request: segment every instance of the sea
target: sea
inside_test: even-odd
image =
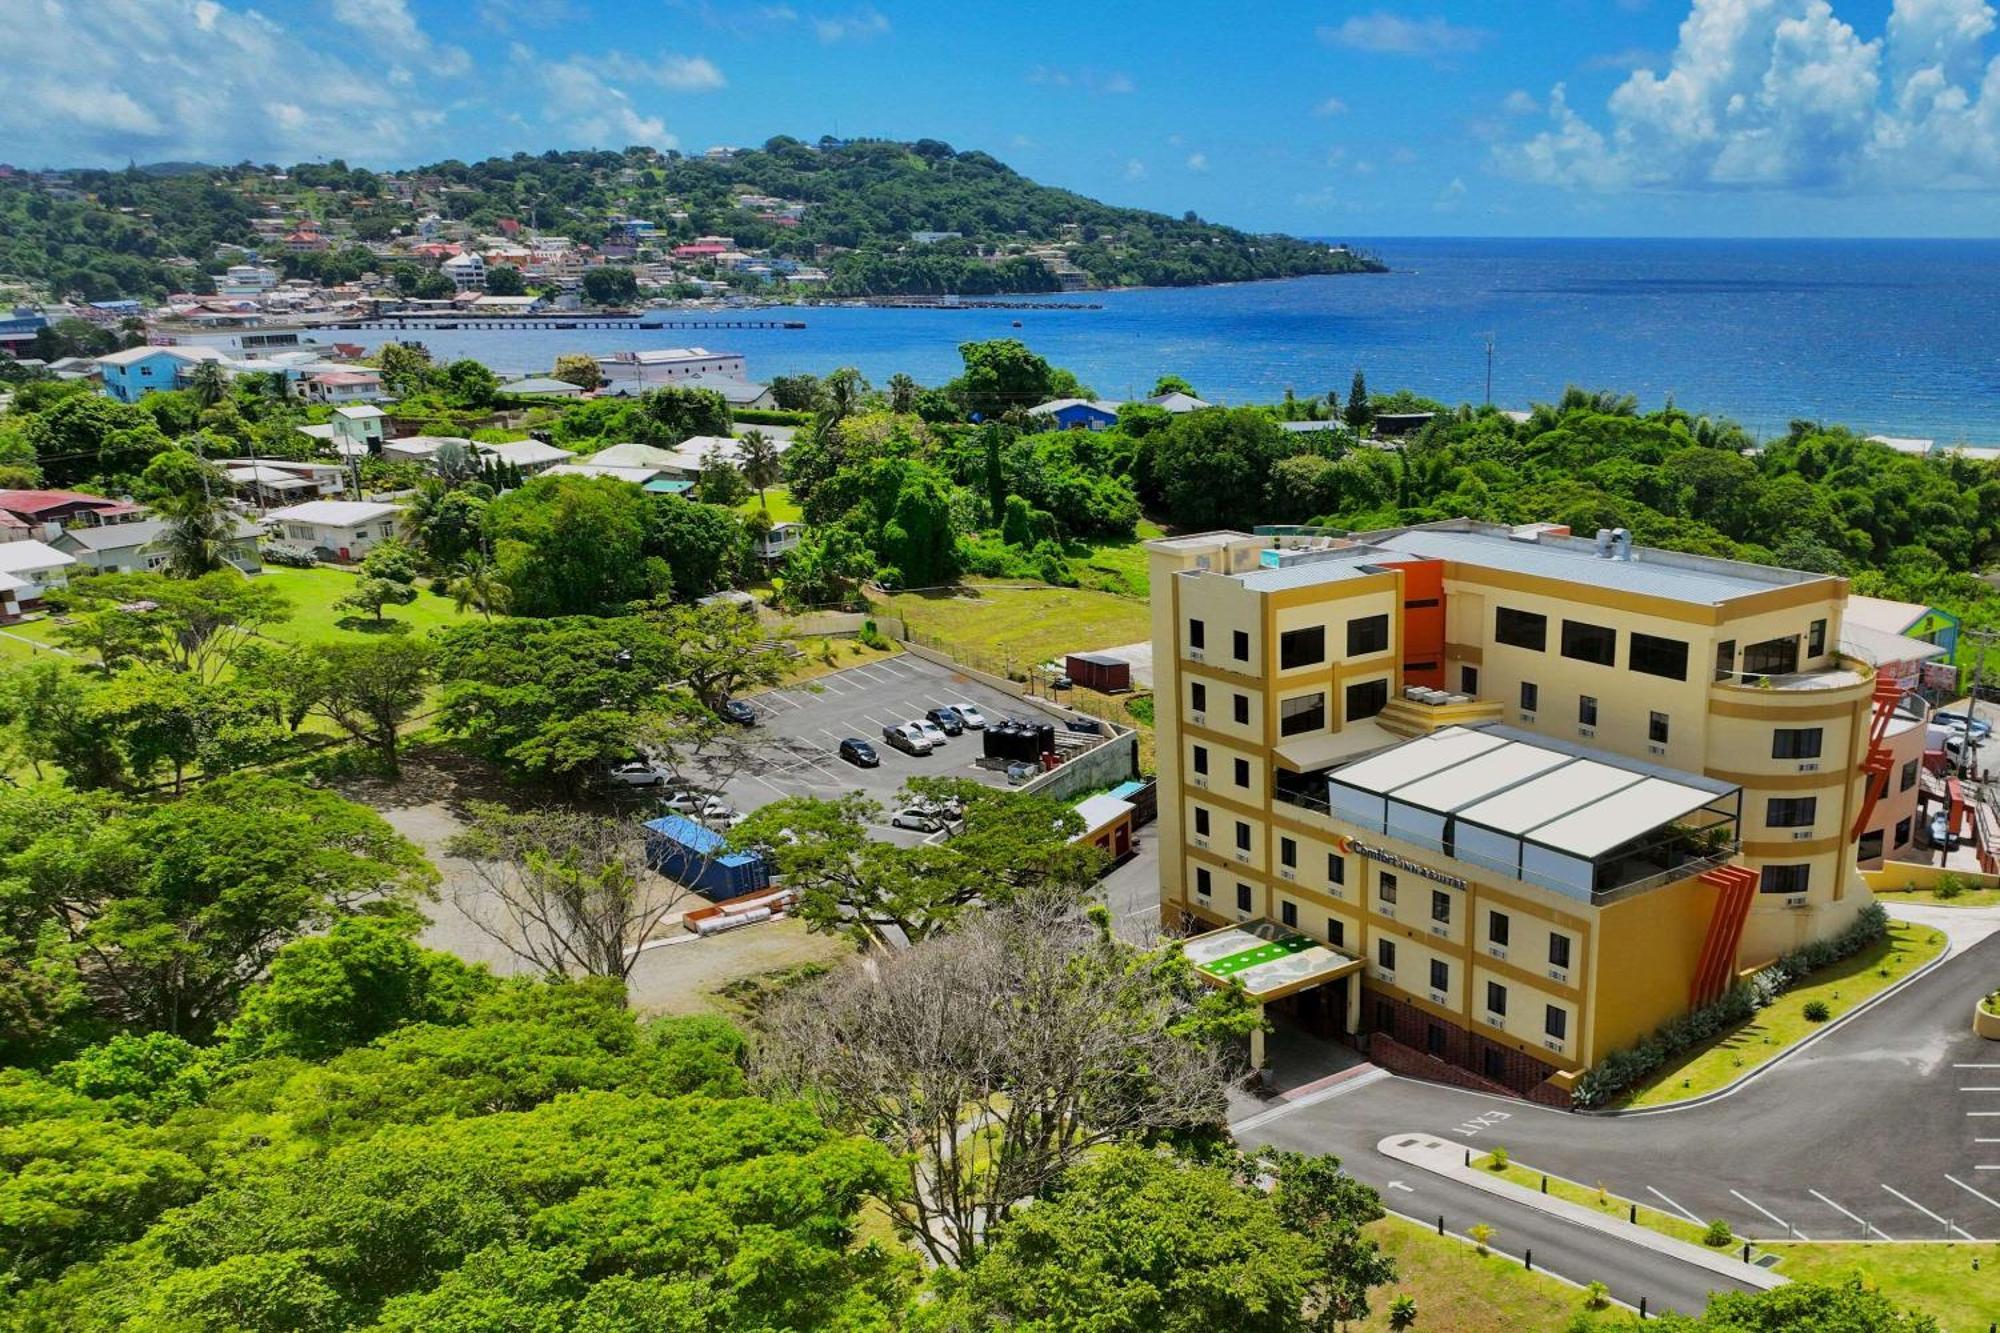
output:
[[[690,345],[744,353],[752,379],[854,366],[877,385],[899,370],[931,385],[957,374],[961,342],[1015,336],[1107,397],[1141,397],[1162,373],[1179,374],[1212,402],[1244,403],[1346,390],[1359,369],[1375,394],[1403,387],[1436,399],[1521,409],[1559,397],[1567,384],[1634,394],[1648,410],[1669,400],[1692,412],[1729,416],[1760,436],[1782,434],[1799,417],[1946,443],[2000,444],[2000,241],[1345,238],[1381,257],[1393,271],[1194,288],[1132,290],[1030,298],[1062,309],[915,309],[818,306],[770,312],[805,321],[803,330],[430,331],[418,336],[440,357],[473,356],[500,370],[545,374],[559,353]]]

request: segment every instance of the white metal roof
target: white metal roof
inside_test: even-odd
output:
[[[1342,784],[1385,795],[1402,787],[1505,744],[1503,738],[1484,732],[1458,727],[1450,727],[1410,741],[1387,752],[1361,761],[1337,772],[1336,780]]]
[[[75,558],[38,540],[26,539],[0,543],[0,573],[29,574],[77,564]]]
[[[1531,781],[1456,811],[1460,818],[1508,834],[1522,835],[1591,797],[1616,788],[1612,784],[1637,782],[1638,775],[1587,759],[1577,759]]]
[[[1122,817],[1131,813],[1135,808],[1131,802],[1106,794],[1099,794],[1079,802],[1074,808],[1084,825],[1084,831],[1077,837],[1087,837]]]
[[[274,511],[267,516],[269,520],[335,527],[341,527],[370,522],[400,513],[400,507],[393,504],[361,501],[315,500]]]
[[[1509,744],[1498,747],[1396,790],[1394,798],[1441,812],[1455,811],[1571,761],[1567,756],[1525,745]]]
[[[1658,778],[1645,777],[1535,828],[1527,835],[1531,841],[1582,857],[1595,857],[1717,800],[1716,794]]]

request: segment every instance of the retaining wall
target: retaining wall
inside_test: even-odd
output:
[[[2000,875],[1977,871],[1915,863],[1885,861],[1879,869],[1862,869],[1859,874],[1873,892],[1891,894],[1900,889],[1934,890],[1942,878],[1949,875],[1965,887],[1985,889],[2000,887]]]

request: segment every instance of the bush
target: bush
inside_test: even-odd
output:
[[[889,648],[889,641],[882,633],[873,619],[867,619],[856,636],[860,643],[872,649],[883,650]]]
[[[1505,1148],[1496,1146],[1491,1153],[1491,1169],[1502,1172],[1509,1165],[1510,1157],[1509,1151]]]
[[[1802,1011],[1803,1017],[1810,1022],[1819,1023],[1828,1021],[1832,1015],[1828,1006],[1823,1000],[1814,999],[1805,1004]]]
[[[1481,1222],[1473,1224],[1468,1230],[1467,1234],[1474,1244],[1478,1253],[1482,1255],[1487,1254],[1489,1244],[1497,1230],[1492,1225]]]
[[[314,568],[319,562],[313,548],[293,543],[277,542],[266,542],[260,547],[263,562],[270,565],[298,568]]]
[[[1708,1223],[1702,1238],[1703,1244],[1712,1248],[1722,1248],[1731,1244],[1734,1239],[1731,1227],[1725,1220],[1717,1219]]]
[[[1592,1281],[1586,1285],[1584,1301],[1586,1308],[1593,1311],[1602,1310],[1609,1306],[1611,1298],[1608,1286],[1601,1281]]]
[[[1964,880],[1954,874],[1947,873],[1939,877],[1933,889],[1934,896],[1941,901],[1948,901],[1958,898],[1965,892],[1966,886]]]

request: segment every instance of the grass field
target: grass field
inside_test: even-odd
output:
[[[901,593],[873,602],[883,612],[901,616],[909,627],[927,639],[936,638],[969,664],[1000,671],[1010,662],[1017,670],[1075,651],[1101,649],[1147,639],[1151,632],[1149,607],[1143,602],[1095,590],[1009,584],[998,586],[975,580],[956,592]]]
[[[803,515],[800,507],[792,498],[787,487],[773,486],[764,494],[773,523],[802,521]],[[762,508],[755,492],[737,506],[737,512],[747,518]]]
[[[1806,1019],[1803,1011],[1811,1001],[1826,1004],[1831,1022],[1939,955],[1947,942],[1941,931],[1892,920],[1887,938],[1851,957],[1811,975],[1742,1026],[1692,1050],[1670,1063],[1617,1104],[1624,1106],[1653,1106],[1687,1099],[1717,1090],[1825,1026]]]
[[[1592,1208],[1608,1217],[1624,1220],[1631,1216],[1632,1201],[1611,1193],[1555,1176],[1547,1176],[1548,1192],[1551,1196]],[[1638,1224],[1688,1243],[1701,1244],[1704,1229],[1680,1217],[1640,1204],[1637,1211]],[[1492,1154],[1473,1158],[1473,1166],[1532,1191],[1540,1191],[1543,1174],[1538,1168],[1511,1161],[1503,1168],[1497,1167]]]
[[[1471,1245],[1393,1216],[1368,1225],[1365,1230],[1397,1264],[1398,1281],[1370,1290],[1371,1317],[1345,1327],[1372,1332],[1389,1329],[1388,1311],[1395,1297],[1408,1294],[1416,1300],[1419,1333],[1493,1333],[1497,1330],[1562,1331],[1586,1305],[1583,1291],[1538,1272],[1528,1273],[1517,1260],[1494,1254],[1480,1256]],[[1604,1318],[1608,1324],[1632,1317],[1614,1307]],[[1506,1235],[1495,1235],[1493,1243],[1511,1249]]]
[[[1838,1284],[1859,1273],[1866,1285],[1878,1290],[1897,1305],[1936,1317],[1946,1333],[1979,1333],[2000,1313],[2000,1243],[1869,1243],[1839,1244],[1787,1242],[1766,1247],[1782,1257],[1776,1271],[1791,1278]]]
[[[1149,598],[1150,590],[1147,555],[1141,543],[1166,535],[1158,525],[1142,520],[1137,526],[1135,537],[1127,542],[1074,544],[1068,550],[1072,567],[1082,586],[1144,601]]]
[[[451,599],[433,594],[420,582],[416,601],[408,605],[385,608],[384,620],[393,623],[377,626],[370,617],[349,608],[338,608],[333,604],[353,589],[357,576],[343,570],[321,566],[310,569],[269,567],[261,578],[280,588],[292,603],[293,618],[264,632],[267,638],[292,643],[325,643],[361,640],[384,633],[420,633],[479,620],[479,612],[470,609],[461,616]]]

